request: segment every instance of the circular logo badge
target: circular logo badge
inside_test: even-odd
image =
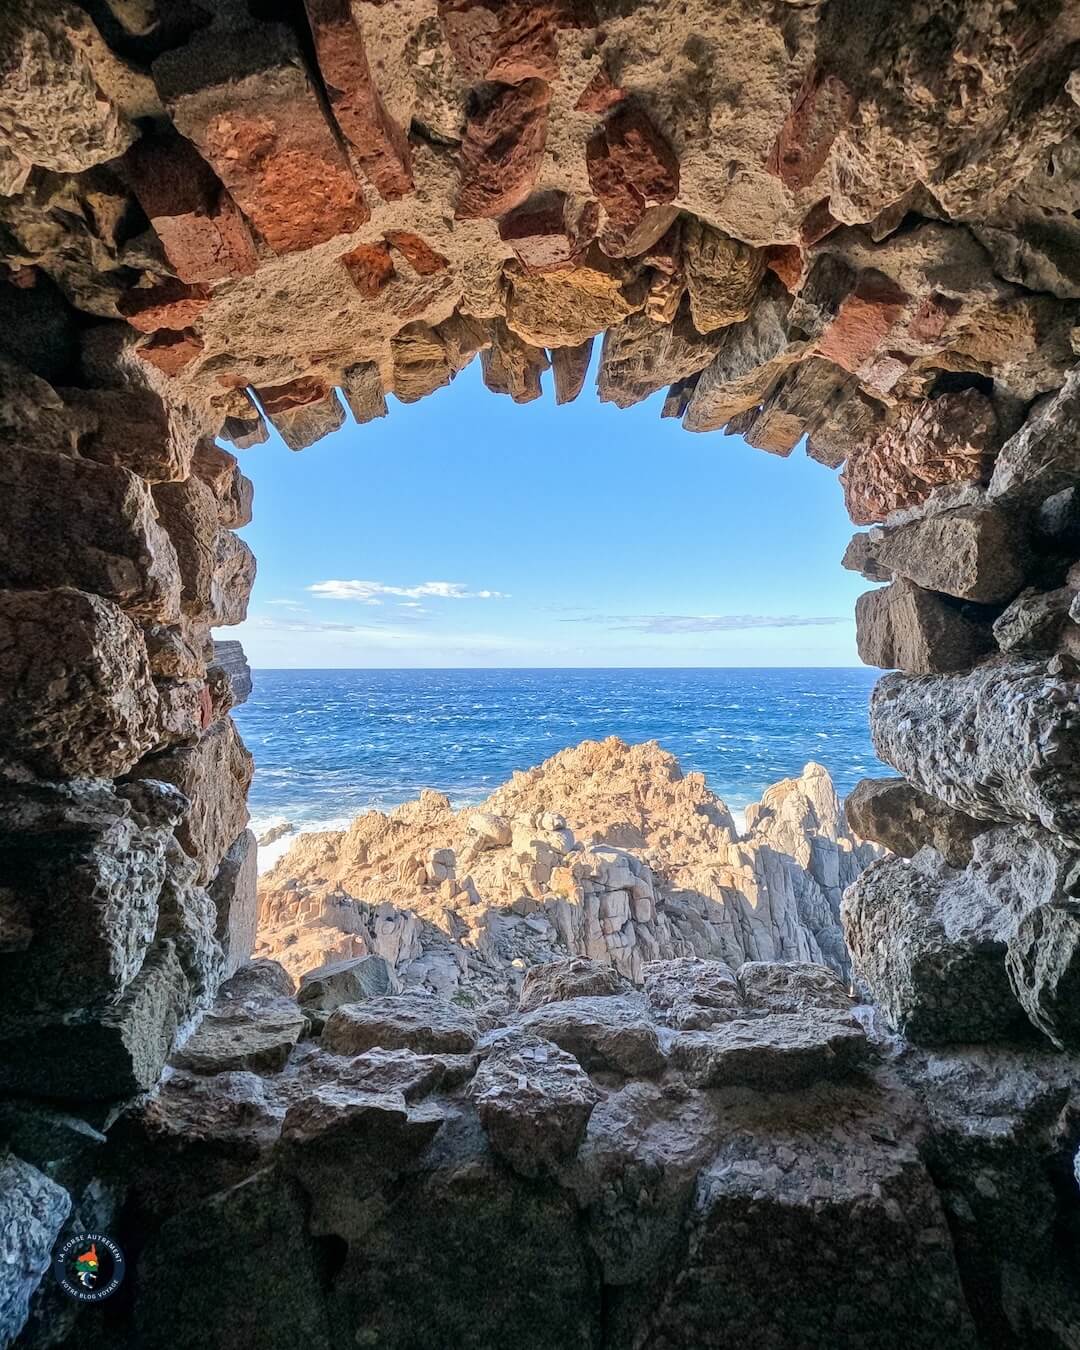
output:
[[[106,1235],[99,1233],[81,1233],[65,1241],[53,1257],[53,1272],[62,1290],[69,1296],[81,1302],[96,1303],[109,1298],[119,1287],[124,1277],[125,1261],[119,1245]]]

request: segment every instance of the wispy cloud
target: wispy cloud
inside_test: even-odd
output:
[[[275,598],[265,602],[267,605],[303,611],[305,607],[299,602],[293,599],[281,598]]]
[[[813,617],[789,615],[785,616],[750,615],[652,615],[595,615],[561,620],[568,623],[587,623],[603,625],[612,629],[664,635],[738,631],[754,629],[826,626],[849,622],[849,616],[825,616]]]
[[[354,601],[371,605],[382,604],[382,597],[394,597],[415,600],[430,598],[458,600],[475,599],[487,600],[508,598],[504,593],[491,589],[470,590],[464,583],[444,581],[428,581],[412,586],[395,586],[376,581],[358,580],[328,580],[310,585],[307,590],[322,599]]]

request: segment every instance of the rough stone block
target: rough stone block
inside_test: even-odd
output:
[[[327,1020],[322,1037],[323,1047],[333,1053],[356,1055],[373,1048],[414,1050],[423,1053],[463,1053],[472,1049],[478,1037],[478,1027],[471,1013],[445,999],[417,991],[340,1006]]]
[[[216,561],[216,543],[219,530],[217,500],[211,487],[199,477],[192,476],[183,481],[155,484],[152,495],[160,520],[175,549],[182,586],[181,604],[184,614],[203,621],[211,609]]]
[[[536,194],[518,208],[502,218],[499,223],[500,238],[511,245],[519,262],[530,271],[553,270],[572,265],[579,261],[597,232],[598,212],[593,204],[583,208],[565,193],[549,191]]]
[[[577,998],[616,995],[626,992],[628,986],[612,965],[580,957],[532,966],[525,972],[519,996],[519,1006],[523,1013],[546,1004]]]
[[[192,463],[192,472],[211,488],[218,503],[218,522],[227,529],[236,529],[248,525],[252,518],[253,483],[240,472],[237,459],[210,440],[202,439],[195,445]]]
[[[361,424],[387,415],[387,407],[378,368],[375,362],[361,362],[347,368],[344,372],[341,391],[346,403],[356,422]]]
[[[735,1018],[714,1024],[708,1030],[680,1032],[670,1047],[670,1062],[694,1086],[712,1088],[747,1087],[766,1092],[798,1090],[821,1080],[848,1075],[867,1061],[869,1049],[863,1029],[850,1015],[812,1010],[793,1015],[779,1015],[755,1019]]]
[[[1070,611],[1076,592],[1069,586],[1049,591],[1040,591],[1032,587],[1021,592],[993,623],[993,635],[1001,651],[1020,657],[1049,656],[1067,644],[1066,631],[1075,627],[1070,621]]]
[[[221,22],[197,33],[183,47],[164,53],[153,62],[153,74],[162,97],[179,131],[196,145],[269,246],[278,254],[309,248],[365,224],[369,213],[359,186],[325,116],[293,32],[283,25],[245,20],[229,23],[236,7],[226,7]]]
[[[228,978],[249,958],[254,947],[258,923],[257,869],[257,848],[254,834],[249,830],[244,830],[225,853],[207,889],[217,914],[216,935],[222,947],[225,959],[224,972]]]
[[[995,647],[989,625],[973,621],[954,603],[901,577],[887,586],[864,593],[856,602],[856,634],[860,659],[867,665],[919,674],[937,673],[968,668]]]
[[[589,337],[582,343],[572,346],[554,348],[550,355],[555,391],[556,405],[563,405],[574,401],[582,391],[587,375],[593,347],[593,338]]]
[[[400,992],[400,983],[391,964],[381,956],[369,955],[344,961],[331,963],[308,972],[302,977],[296,999],[302,1009],[321,1023],[328,1014],[344,1004],[358,1003]]]
[[[0,1291],[0,1342],[7,1346],[14,1343],[28,1318],[31,1299],[50,1267],[53,1246],[71,1209],[71,1198],[67,1191],[29,1164],[6,1150],[0,1154],[0,1264],[5,1272]]]
[[[547,138],[548,110],[551,96],[549,86],[541,80],[531,79],[515,86],[497,89],[487,103],[469,116],[461,149],[461,179],[455,212],[457,219],[475,219],[499,217],[523,203],[535,186]]]
[[[284,385],[257,389],[260,401],[276,430],[291,450],[300,451],[342,427],[345,417],[344,409],[333,391],[308,376]]]
[[[973,839],[988,829],[987,822],[977,820],[918,789],[902,778],[862,779],[845,799],[844,808],[849,827],[861,838],[873,841],[903,857],[910,858],[924,847],[933,847],[952,867],[963,867],[971,860]]]
[[[449,265],[446,257],[436,251],[420,236],[410,231],[400,230],[387,230],[384,237],[386,242],[398,253],[404,257],[409,267],[419,276],[431,276],[445,270]]]
[[[175,377],[198,357],[204,346],[203,339],[191,328],[179,330],[160,329],[141,341],[136,349],[136,356],[154,367],[170,379]]]
[[[703,223],[696,217],[689,217],[682,227],[682,255],[691,312],[695,328],[703,334],[747,319],[764,271],[764,256],[761,250],[752,248]]]
[[[149,287],[133,288],[117,301],[117,310],[138,331],[151,334],[159,329],[181,330],[191,327],[210,303],[210,289],[202,283],[190,284],[173,278]]]
[[[94,428],[79,440],[80,454],[99,463],[127,469],[148,482],[174,481],[188,477],[198,435],[196,419],[188,409],[166,401],[150,389],[65,389],[61,392],[66,406],[85,413],[94,420]]]
[[[50,779],[89,776],[113,777],[125,773],[159,741],[159,707],[141,631],[114,603],[84,592],[64,588],[50,591],[1,591],[0,601],[0,761],[9,771],[28,770]]]
[[[665,1063],[655,1026],[647,1020],[645,1007],[636,997],[625,996],[577,997],[543,1005],[525,1014],[520,1025],[527,1034],[551,1041],[573,1056],[589,1071],[607,1070],[630,1075],[646,1075],[660,1071]]]
[[[170,623],[178,619],[180,587],[176,553],[157,516],[149,485],[128,471],[56,454],[8,450],[0,458],[0,489],[6,505],[0,525],[0,584],[37,589],[71,586],[98,594],[116,603],[132,617]]]
[[[677,213],[667,205],[678,197],[680,181],[679,161],[666,140],[645,113],[634,105],[618,105],[586,145],[586,159],[589,181],[607,216],[601,236],[601,246],[614,256],[634,256],[648,249],[666,232]]]
[[[913,677],[894,673],[879,681],[871,697],[871,731],[877,755],[918,788],[980,820],[1040,822],[1046,829],[1080,841],[1080,796],[1076,767],[1080,760],[1080,683],[1063,669],[1054,674],[1046,664],[1000,659],[965,674]]]
[[[1028,562],[1026,537],[1022,525],[992,505],[974,505],[945,510],[870,536],[872,556],[877,563],[925,588],[958,598],[985,604],[1002,604],[1012,599],[1024,584]]]
[[[1057,394],[1038,403],[1025,423],[1003,446],[996,460],[989,490],[991,500],[1034,506],[1060,491],[1073,487],[1080,475],[1080,371],[1072,371]]]

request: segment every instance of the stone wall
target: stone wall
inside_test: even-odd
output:
[[[42,1276],[59,1233],[117,1224],[130,1248],[136,1298],[74,1322],[77,1344],[158,1346],[266,1344],[424,1343],[549,1345],[868,1344],[1078,1345],[1075,1085],[1080,718],[1080,387],[1077,383],[1080,22],[1072,0],[937,0],[911,7],[875,0],[594,0],[214,0],[9,0],[0,16],[0,820],[0,1230],[0,1340],[54,1345],[75,1318]],[[833,982],[771,966],[765,976],[664,963],[639,995],[570,982],[559,1015],[506,1009],[484,1026],[439,1002],[364,1012],[359,984],[324,1044],[296,1046],[304,1021],[283,985],[243,963],[254,937],[254,883],[245,799],[252,764],[228,715],[247,683],[235,650],[215,655],[210,630],[242,620],[255,562],[235,531],[250,518],[252,489],[218,439],[246,451],[275,428],[291,448],[437,391],[478,355],[486,386],[521,403],[540,396],[548,369],[558,402],[578,396],[599,338],[599,397],[625,407],[666,389],[662,414],[784,456],[800,444],[840,476],[857,535],[844,561],[880,585],[858,603],[860,652],[887,670],[870,710],[876,746],[902,778],[859,789],[852,824],[900,855],[868,870],[845,900],[848,944],[881,1023],[863,1039]],[[255,1051],[222,1056],[236,1020],[254,1022]],[[333,1167],[368,1172],[376,1179],[337,1195]],[[183,1251],[188,1303],[170,1271]],[[799,988],[763,997],[756,980]],[[533,1298],[541,1266],[555,1294]]]

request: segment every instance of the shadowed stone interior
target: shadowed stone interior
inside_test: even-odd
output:
[[[689,0],[8,0],[0,14],[0,1031],[0,1345],[293,1350],[339,1346],[570,1347],[1040,1347],[1080,1347],[1080,372],[1080,12],[1073,0]],[[885,670],[870,707],[874,746],[901,777],[859,787],[848,805],[853,833],[892,850],[854,880],[806,949],[757,962],[756,937],[715,939],[690,915],[652,960],[657,916],[639,867],[596,947],[534,968],[514,988],[465,999],[400,984],[391,958],[365,950],[295,984],[281,964],[251,960],[259,914],[246,797],[254,766],[228,714],[251,690],[243,651],[210,631],[243,621],[256,561],[235,531],[251,520],[252,490],[237,461],[275,429],[292,449],[435,392],[478,356],[487,388],[517,400],[578,398],[599,339],[598,397],[624,408],[666,389],[662,414],[785,457],[799,444],[838,477],[857,533],[843,561],[876,585],[856,607],[860,655]],[[56,1242],[87,1229],[114,1233],[129,1256],[124,1291],[98,1308],[67,1302],[45,1273]],[[278,893],[266,903],[274,923],[304,917]],[[611,875],[633,870],[609,847]]]

